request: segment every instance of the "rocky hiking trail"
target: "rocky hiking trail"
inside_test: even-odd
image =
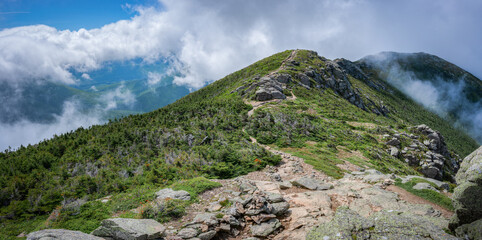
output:
[[[165,239],[188,239],[196,236],[186,235],[187,230],[177,230],[191,228],[197,224],[201,224],[210,225],[199,218],[206,218],[217,226],[212,228],[216,233],[214,239],[248,239],[254,237],[272,239],[305,239],[309,231],[314,227],[322,223],[326,223],[333,219],[337,208],[345,206],[354,211],[363,217],[368,217],[378,212],[384,211],[409,213],[422,217],[426,217],[435,219],[440,229],[447,225],[451,212],[433,204],[420,204],[419,198],[407,192],[403,193],[403,197],[391,186],[394,176],[384,174],[372,169],[368,169],[347,174],[343,179],[335,180],[314,169],[300,158],[291,155],[265,146],[270,151],[281,156],[282,160],[278,166],[269,166],[261,171],[252,172],[247,175],[227,180],[213,180],[222,183],[222,187],[207,191],[199,196],[200,202],[187,209],[188,215],[177,221],[165,224],[168,235]],[[271,212],[267,206],[274,206],[276,215]],[[232,205],[223,206],[228,200]],[[230,219],[234,217],[236,221]]]
[[[258,143],[254,137],[250,136],[251,142],[259,145],[274,154],[280,155],[283,160],[276,166],[268,166],[261,171],[256,171],[234,179],[222,180],[212,180],[223,184],[221,187],[204,192],[199,197],[200,202],[190,206],[187,210],[189,214],[178,220],[167,223],[167,239],[211,239],[202,233],[210,233],[214,239],[305,239],[310,231],[315,227],[323,223],[327,223],[335,217],[336,210],[340,207],[347,207],[362,217],[367,217],[382,211],[413,214],[422,218],[430,218],[431,231],[446,236],[442,230],[448,223],[448,219],[453,213],[439,206],[392,185],[396,176],[383,174],[373,169],[363,169],[346,161],[347,169],[353,170],[351,174],[347,174],[341,179],[336,180],[315,169],[303,159]],[[267,101],[252,101],[246,102],[254,107],[248,114],[250,118],[255,110],[272,101],[284,101],[279,99]],[[293,95],[286,100],[293,100],[297,97]],[[342,153],[349,154],[340,149]]]
[[[270,151],[281,156],[283,160],[276,166],[267,166],[265,169],[232,179],[220,180],[212,180],[222,184],[222,186],[205,192],[198,196],[199,202],[193,204],[186,209],[187,214],[180,219],[161,224],[149,219],[123,219],[105,220],[102,227],[93,232],[98,236],[108,239],[156,239],[162,237],[167,240],[198,239],[240,239],[329,239],[320,237],[307,236],[312,229],[321,224],[328,224],[335,218],[342,214],[349,215],[349,219],[358,218],[369,218],[381,213],[396,213],[395,218],[409,214],[418,217],[409,227],[415,228],[422,221],[430,227],[430,231],[438,234],[430,236],[434,239],[451,239],[441,229],[448,224],[448,211],[441,212],[428,204],[415,203],[392,190],[393,176],[384,174],[372,169],[359,169],[337,181],[314,169],[300,158],[265,146]],[[158,192],[158,197],[184,199],[189,194],[164,189]],[[86,234],[67,232],[62,235],[73,237],[70,239],[103,239]],[[407,226],[397,222],[395,225],[400,227],[393,232],[407,231]],[[421,235],[429,233],[419,229]],[[52,234],[52,230],[46,230],[45,234]],[[34,240],[36,235],[28,235]],[[166,196],[159,196],[160,192]],[[60,234],[54,230],[53,234]],[[341,212],[338,209],[347,209]]]

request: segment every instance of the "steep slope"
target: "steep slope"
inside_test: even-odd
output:
[[[158,189],[179,180],[202,176],[214,178],[230,178],[276,164],[282,159],[260,146],[257,142],[302,158],[316,169],[332,177],[341,178],[351,165],[374,168],[386,173],[409,174],[427,174],[423,170],[437,168],[435,177],[450,180],[457,169],[459,160],[458,154],[463,157],[477,147],[476,142],[463,133],[451,127],[450,123],[425,109],[375,75],[370,74],[373,69],[362,69],[356,64],[342,59],[332,61],[319,56],[314,51],[296,50],[278,53],[221,79],[165,107],[146,114],[129,116],[103,125],[77,130],[17,151],[0,153],[0,199],[2,220],[8,226],[29,220],[30,224],[24,231],[30,231],[39,227],[33,222],[43,221],[53,209],[82,199],[91,200],[112,194],[127,193],[138,195],[140,191]],[[403,153],[397,156],[387,144],[393,138],[399,141],[395,148]],[[417,165],[409,166],[406,154],[412,154]],[[441,133],[422,127],[412,128],[422,122]],[[434,162],[434,154],[428,149],[443,150]]]

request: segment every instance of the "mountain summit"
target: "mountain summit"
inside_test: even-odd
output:
[[[251,236],[265,237],[284,229],[298,229],[283,217],[292,203],[266,192],[273,186],[295,192],[314,191],[332,207],[326,214],[333,214],[338,206],[349,206],[356,194],[336,201],[320,191],[335,189],[346,180],[353,179],[350,192],[363,182],[361,199],[370,198],[374,205],[370,211],[354,213],[346,211],[335,216],[353,215],[377,212],[389,206],[374,204],[377,200],[369,196],[378,196],[398,203],[397,197],[370,183],[394,183],[392,177],[399,178],[395,183],[412,191],[412,186],[421,182],[434,188],[424,195],[450,211],[450,200],[441,192],[453,183],[462,159],[479,146],[476,142],[453,124],[419,104],[389,81],[380,65],[366,59],[354,62],[343,59],[329,60],[309,50],[288,50],[266,58],[227,76],[167,106],[149,113],[130,116],[101,125],[70,132],[36,144],[0,154],[0,199],[2,228],[0,236],[10,237],[44,228],[63,228],[110,237],[111,226],[122,226],[131,220],[104,220],[111,217],[153,218],[179,230],[166,233],[184,238],[215,236],[219,238],[238,235],[251,225]],[[208,206],[204,199],[222,194],[215,189],[222,189],[232,194]],[[215,214],[204,215],[190,203],[201,204]],[[446,236],[440,224],[436,225],[430,236]],[[309,224],[299,225],[306,232],[318,222],[318,213]],[[193,218],[194,213],[183,217],[185,209],[201,214]],[[468,100],[476,100],[477,95],[468,92]],[[453,69],[447,68],[447,74],[457,76]],[[397,209],[401,211],[411,208],[402,204]],[[176,219],[183,219],[183,227],[176,223]],[[270,180],[260,188],[262,179]],[[237,200],[229,199],[241,194],[242,198]],[[249,202],[244,194],[253,195]],[[381,227],[383,222],[372,220]],[[210,181],[206,179],[231,179]],[[285,197],[288,192],[279,192]],[[295,197],[300,204],[303,200]]]

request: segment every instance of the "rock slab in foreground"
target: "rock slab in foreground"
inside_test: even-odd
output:
[[[456,228],[476,221],[482,219],[482,146],[476,150],[464,159],[456,176],[456,180],[458,185],[454,190],[453,199],[453,203],[455,210],[455,214],[450,221],[449,228],[458,232]]]
[[[33,232],[27,235],[27,240],[103,240],[103,238],[98,237],[81,232],[61,229],[48,229],[44,230]]]
[[[457,238],[444,232],[441,225],[436,218],[427,217],[393,211],[382,211],[374,214],[367,218],[364,218],[354,211],[347,208],[342,207],[337,210],[334,218],[329,222],[321,224],[310,231],[306,238],[308,240],[337,239],[414,239],[455,240]]]
[[[101,226],[92,232],[91,234],[96,236],[109,238],[117,240],[143,240],[156,239],[160,238],[164,236],[165,228],[163,225],[156,221],[151,219],[139,219],[117,218],[113,218],[111,219],[107,219],[102,221]]]

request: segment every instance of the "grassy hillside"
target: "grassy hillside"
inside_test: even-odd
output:
[[[78,215],[67,215],[69,220],[79,223],[90,218],[93,224],[86,231],[96,226],[100,220],[120,210],[126,210],[137,207],[137,200],[145,201],[140,196],[152,196],[152,191],[181,180],[202,176],[209,178],[230,178],[277,163],[281,159],[250,140],[250,135],[260,142],[304,158],[310,164],[336,178],[341,177],[347,171],[338,165],[348,161],[356,165],[373,167],[382,171],[403,174],[419,174],[401,159],[390,156],[386,151],[381,136],[396,131],[410,131],[409,126],[424,123],[444,134],[450,149],[464,156],[477,147],[476,143],[466,135],[451,128],[447,122],[426,110],[377,78],[361,80],[351,75],[347,78],[365,102],[382,102],[391,111],[385,116],[372,113],[369,106],[365,111],[352,104],[331,89],[322,87],[307,88],[301,85],[297,73],[310,69],[320,69],[326,67],[323,60],[309,51],[298,51],[293,60],[299,64],[283,71],[292,75],[293,81],[286,86],[285,93],[294,95],[291,99],[270,102],[256,109],[250,118],[247,113],[254,108],[245,102],[253,101],[253,94],[240,94],[236,89],[257,82],[262,76],[279,69],[293,51],[285,51],[264,59],[213,83],[165,107],[146,114],[133,115],[98,126],[73,131],[35,145],[22,148],[17,151],[0,153],[0,212],[2,228],[0,235],[5,237],[44,227],[60,226],[75,229],[75,224],[64,224],[68,220],[57,219],[57,223],[45,220],[54,209],[61,208],[78,199],[91,200],[110,195],[124,203],[133,198],[136,202],[128,206],[103,208],[98,201],[89,203]],[[368,85],[367,81],[384,86],[385,90],[376,89]]]

